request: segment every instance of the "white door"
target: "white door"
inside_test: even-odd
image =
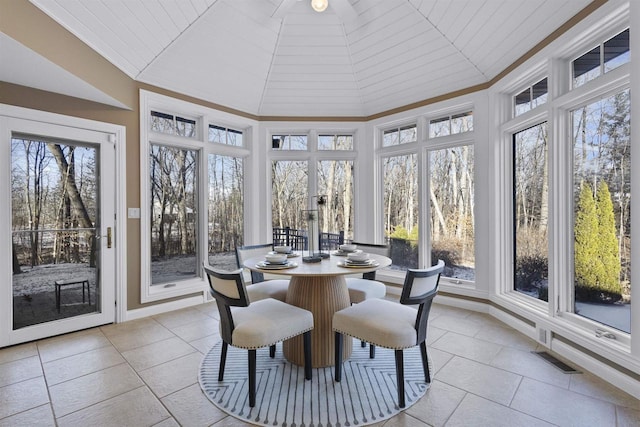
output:
[[[115,150],[113,134],[84,129],[78,127],[0,116],[0,267],[0,347],[114,322],[115,318]]]

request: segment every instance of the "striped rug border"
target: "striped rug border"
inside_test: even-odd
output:
[[[343,380],[339,383],[334,381],[334,367],[314,368],[312,381],[304,381],[304,369],[288,362],[283,357],[281,344],[278,344],[275,359],[270,359],[267,348],[257,350],[257,375],[256,406],[252,409],[248,404],[247,351],[229,346],[225,371],[225,379],[221,383],[217,380],[221,347],[221,341],[213,346],[205,356],[201,364],[198,378],[202,390],[212,403],[224,412],[250,423],[267,426],[298,427],[326,427],[363,426],[387,419],[398,414],[394,351],[377,347],[375,359],[369,359],[369,348],[361,348],[359,340],[354,340],[352,357],[343,364]],[[406,409],[419,400],[430,386],[425,381],[418,346],[404,351]]]

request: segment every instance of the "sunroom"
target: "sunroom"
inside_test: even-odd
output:
[[[640,87],[640,65],[632,60],[640,40],[633,26],[640,21],[640,5],[631,0],[484,2],[331,0],[325,12],[312,11],[307,1],[271,1],[80,2],[56,0],[20,0],[1,3],[0,123],[2,155],[0,234],[4,278],[0,282],[0,348],[106,324],[129,322],[211,301],[202,263],[235,270],[235,247],[269,242],[311,252],[309,211],[317,212],[318,250],[329,252],[349,241],[390,246],[392,264],[376,272],[390,294],[399,294],[408,268],[423,268],[445,261],[436,303],[490,315],[552,352],[640,399],[640,306],[631,302],[631,286],[640,264],[638,228],[632,218],[640,199],[639,152],[640,124],[632,106],[634,89]],[[37,290],[46,282],[54,304]]]

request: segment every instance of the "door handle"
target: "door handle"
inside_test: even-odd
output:
[[[105,237],[107,238],[107,248],[111,248],[112,246],[112,227],[107,227],[107,232],[106,236],[96,235],[96,240],[99,240]]]

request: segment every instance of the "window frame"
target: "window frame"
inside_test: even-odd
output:
[[[377,125],[374,129],[378,136],[378,143],[374,154],[376,169],[375,175],[376,191],[378,201],[376,217],[376,242],[383,242],[387,240],[384,234],[384,214],[383,210],[384,190],[384,159],[389,157],[416,154],[417,158],[418,228],[418,264],[424,266],[430,262],[431,250],[431,232],[429,224],[430,206],[430,197],[419,197],[429,190],[429,180],[428,153],[432,151],[466,145],[474,146],[474,185],[476,184],[479,172],[476,166],[477,158],[475,153],[476,141],[476,135],[475,128],[469,131],[433,138],[429,138],[429,126],[432,119],[446,116],[450,122],[452,116],[470,112],[472,116],[476,115],[474,102],[465,102],[448,108],[429,112],[416,117],[411,121],[403,121],[399,123]],[[417,136],[415,142],[387,146],[383,146],[384,132],[408,126],[411,122],[417,125]],[[476,282],[455,278],[451,278],[442,276],[440,280],[443,290],[473,294],[476,289]],[[386,276],[397,282],[402,283],[405,272],[388,269],[379,272],[380,276]],[[478,245],[474,243],[474,259],[477,260],[477,253]],[[477,230],[475,223],[473,230]]]
[[[573,74],[572,61],[597,44],[608,40],[628,27],[627,17],[619,15],[617,24],[608,26],[605,33],[599,25],[595,35],[588,31],[589,39],[566,49],[559,57],[551,57],[544,61],[548,78],[548,99],[546,103],[519,116],[510,118],[503,113],[509,108],[513,112],[513,86],[507,87],[497,96],[494,113],[499,118],[502,111],[503,121],[496,134],[496,195],[496,257],[500,259],[513,259],[513,220],[511,210],[512,187],[510,181],[512,175],[512,138],[514,133],[546,120],[549,127],[549,292],[548,304],[512,291],[514,268],[512,263],[496,263],[496,283],[490,291],[495,301],[518,316],[532,321],[541,344],[552,347],[553,337],[547,331],[557,331],[563,336],[582,346],[595,349],[595,353],[624,366],[634,365],[630,358],[631,335],[573,313],[573,196],[573,170],[572,155],[573,145],[567,143],[571,138],[571,110],[612,95],[630,87],[631,63],[623,64],[576,88],[572,86]],[[610,333],[617,338],[611,340],[596,339],[595,329]],[[531,83],[538,82],[531,70],[522,72]],[[632,186],[632,199],[640,196],[640,189]],[[580,51],[579,55],[565,54],[570,48],[572,52]],[[639,310],[631,305],[632,314]],[[538,75],[539,71],[533,70]]]
[[[140,300],[142,304],[195,294],[205,298],[207,286],[201,265],[208,260],[208,169],[208,156],[214,154],[242,158],[245,177],[247,164],[246,160],[250,155],[250,137],[256,124],[248,119],[244,123],[236,116],[144,90],[140,90],[140,229],[141,248]],[[196,254],[197,268],[195,277],[163,284],[151,285],[151,248],[150,219],[149,152],[151,144],[156,144],[194,150],[198,152],[198,165],[197,180],[198,192],[197,249]],[[194,138],[152,131],[150,124],[151,110],[196,120],[196,134]],[[210,124],[243,132],[243,147],[210,142],[208,136],[208,130]],[[246,195],[247,179],[243,183]],[[246,206],[247,196],[244,200]]]

